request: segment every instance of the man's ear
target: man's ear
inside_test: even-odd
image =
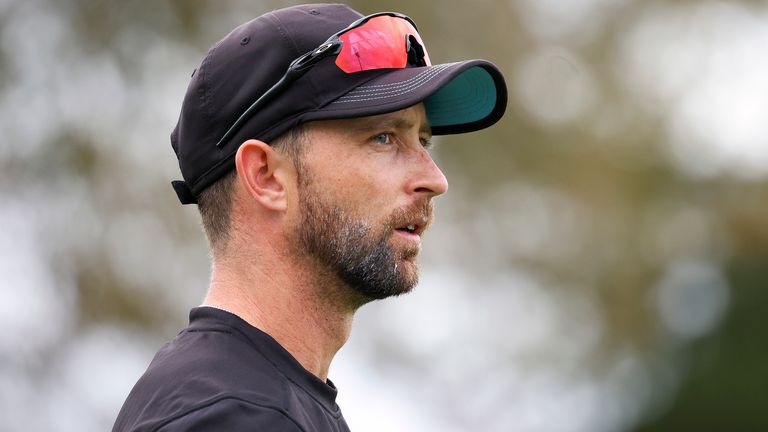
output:
[[[281,171],[292,165],[287,163],[285,157],[281,155],[264,142],[252,139],[245,142],[240,146],[236,154],[235,160],[238,177],[245,191],[256,201],[267,209],[278,211],[284,211],[287,207],[286,187],[285,182],[286,176]]]

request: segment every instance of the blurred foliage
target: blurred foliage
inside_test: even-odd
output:
[[[768,292],[765,288],[767,254],[756,254],[749,257],[733,261],[729,266],[729,276],[734,292],[728,318],[717,332],[682,352],[680,361],[685,363],[688,375],[681,385],[673,401],[655,417],[650,418],[636,431],[724,430],[743,431],[760,431],[766,429],[766,418],[764,411],[768,397],[768,367],[766,363],[768,348],[763,336],[768,321],[764,312],[768,306]]]
[[[462,205],[451,217],[465,220],[468,233],[481,208],[497,214],[484,228],[503,246],[489,252],[480,242],[463,242],[464,261],[453,263],[479,272],[522,267],[547,283],[552,291],[576,291],[598,304],[604,333],[589,365],[573,365],[598,373],[618,352],[636,352],[650,364],[670,364],[681,370],[679,380],[652,369],[650,378],[657,389],[647,416],[634,431],[724,430],[755,431],[768,429],[763,407],[768,403],[768,345],[765,341],[768,269],[768,177],[746,178],[730,173],[708,178],[692,178],[669,160],[663,103],[650,112],[621,81],[616,63],[618,41],[634,18],[650,5],[640,0],[617,2],[586,44],[575,40],[541,40],[531,32],[515,2],[358,1],[350,5],[365,13],[387,9],[405,12],[417,20],[436,63],[474,57],[491,59],[503,69],[511,85],[508,115],[494,128],[466,136],[442,138],[436,153]],[[27,138],[22,128],[6,119],[2,124],[12,140],[0,154],[0,190],[4,198],[37,196],[81,200],[77,208],[40,206],[41,219],[51,222],[46,255],[58,278],[73,278],[76,289],[77,328],[70,337],[91,326],[107,323],[139,329],[159,344],[184,324],[183,314],[203,293],[207,268],[204,243],[193,210],[178,206],[168,184],[175,164],[167,137],[172,127],[132,139],[132,130],[152,104],[173,104],[178,108],[189,75],[177,74],[172,79],[176,100],[146,99],[141,86],[150,81],[146,63],[151,45],[199,60],[214,41],[243,21],[287,3],[274,0],[261,2],[185,0],[159,2],[133,1],[68,0],[55,2],[5,2],[0,10],[0,28],[37,9],[64,19],[68,41],[54,41],[61,56],[42,66],[62,74],[76,62],[106,60],[114,64],[128,96],[118,100],[120,121],[109,120],[100,127],[71,120],[52,103],[47,118],[59,119],[44,132],[39,145],[18,151]],[[693,341],[673,337],[662,324],[654,304],[655,289],[674,261],[694,257],[719,263],[727,279],[731,299],[724,319],[714,331]],[[599,95],[586,111],[569,122],[539,119],[520,95],[521,66],[538,48],[564,47],[570,56],[552,57],[552,68],[564,67],[567,74],[589,74]],[[524,254],[509,246],[519,240],[505,228],[504,191],[517,185],[543,190],[577,210],[553,216],[550,234],[567,233],[567,238],[552,238],[546,253]],[[8,93],[25,78],[16,63],[23,54],[5,43],[0,46],[0,102],[10,114]],[[152,262],[140,271],[121,270],[115,249]],[[149,137],[156,141],[135,151],[166,155],[159,169],[129,149]],[[53,75],[34,83],[36,92],[44,93],[61,84]],[[694,212],[703,226],[693,228],[682,215]],[[164,287],[163,272],[182,287]],[[42,356],[53,361],[60,344]],[[540,94],[557,105],[559,94]],[[193,61],[173,70],[193,70]],[[660,8],[675,2],[656,1],[651,3]],[[387,350],[396,359],[397,346]],[[94,112],[94,124],[104,120]]]

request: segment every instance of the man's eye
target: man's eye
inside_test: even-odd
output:
[[[372,141],[378,144],[390,144],[392,140],[391,138],[391,134],[389,133],[381,133],[376,135],[371,138]]]

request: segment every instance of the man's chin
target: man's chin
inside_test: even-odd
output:
[[[392,297],[395,297],[410,293],[418,283],[419,277],[419,270],[415,254],[413,257],[400,259],[393,270],[393,274],[383,283],[365,284],[360,284],[353,286],[354,290],[365,297],[367,302],[375,300],[381,300]]]

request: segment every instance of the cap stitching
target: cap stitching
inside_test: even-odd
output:
[[[357,89],[341,97],[331,104],[342,103],[358,102],[385,98],[393,96],[397,96],[408,93],[418,88],[438,75],[446,69],[442,69],[432,70],[427,73],[423,73],[417,76],[418,80],[410,79],[407,85],[398,85],[392,90],[385,91],[365,90],[358,92]]]
[[[280,35],[293,49],[296,56],[303,54],[299,49],[295,42],[289,35],[284,25],[278,16],[273,11],[265,16],[265,18],[270,18],[271,23],[276,29]]]
[[[274,13],[269,14],[273,24],[277,29],[282,38],[293,48],[294,52],[294,57],[298,57],[304,54],[304,53],[299,47],[295,40],[291,37],[290,32],[281,20],[279,16],[273,12]],[[308,79],[308,84],[311,86],[313,95],[318,93],[317,87],[311,77],[307,77]],[[289,67],[286,65],[286,69]]]
[[[213,119],[211,112],[211,86],[208,80],[210,75],[208,71],[213,60],[215,53],[221,42],[219,42],[212,47],[207,55],[204,59],[199,70],[202,87],[202,93],[200,96],[202,100],[204,117],[207,123],[211,123]]]
[[[431,78],[431,76],[441,73],[444,70],[453,65],[453,63],[450,64],[440,65],[429,69],[413,77],[401,82],[388,84],[377,84],[365,86],[359,86],[342,97],[359,93],[371,93],[376,92],[376,89],[395,89],[410,86],[415,81],[417,81]]]
[[[445,63],[437,65],[431,67],[417,75],[407,79],[407,80],[396,83],[384,84],[377,84],[365,85],[357,87],[354,91],[361,89],[396,87],[400,86],[405,85],[410,81],[416,80],[420,77],[426,74],[433,73],[437,73],[441,72],[445,69],[457,64],[459,63]]]
[[[349,99],[355,99],[366,96],[369,94],[377,95],[407,92],[417,87],[430,80],[445,70],[445,68],[440,69],[433,69],[420,74],[406,81],[399,83],[396,85],[390,85],[377,89],[370,90],[358,88],[339,98],[339,101],[343,101]]]

